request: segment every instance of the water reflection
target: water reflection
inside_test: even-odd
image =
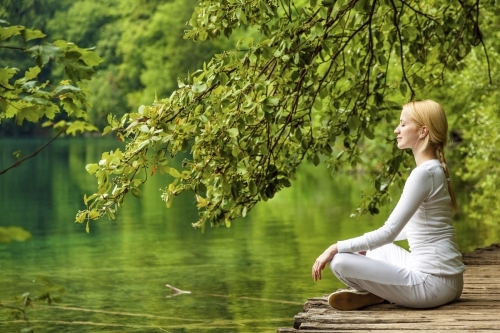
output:
[[[375,217],[365,217],[358,221],[348,217],[358,202],[361,181],[344,177],[331,178],[323,167],[305,166],[292,187],[281,192],[273,200],[258,205],[246,218],[234,222],[231,228],[206,229],[204,235],[190,225],[198,219],[194,199],[188,195],[178,196],[169,210],[160,199],[160,189],[169,183],[168,177],[157,174],[144,185],[142,199],[130,197],[114,222],[103,219],[91,225],[91,233],[86,235],[84,225],[73,223],[76,211],[82,208],[82,194],[94,192],[96,182],[84,169],[84,164],[96,162],[103,151],[114,149],[117,143],[103,140],[88,141],[83,140],[60,140],[31,160],[0,178],[0,226],[21,226],[33,234],[33,239],[22,243],[0,244],[0,302],[28,291],[36,294],[39,283],[36,276],[43,275],[66,287],[63,303],[51,307],[39,305],[28,313],[33,324],[39,332],[162,332],[274,332],[278,326],[289,326],[307,298],[327,293],[342,286],[331,276],[315,284],[310,277],[310,268],[317,255],[333,241],[358,235],[382,224],[388,210]],[[39,147],[40,141],[1,140],[0,145],[0,167],[10,164],[12,151],[21,148],[25,154]],[[461,222],[456,227],[469,238],[459,238],[462,248],[483,245],[489,229],[481,225],[471,225]],[[169,284],[192,293],[168,298],[172,293],[164,284]],[[13,325],[4,312],[0,312],[0,331]]]

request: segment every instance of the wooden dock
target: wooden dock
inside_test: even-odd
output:
[[[463,260],[467,268],[464,274],[465,286],[460,300],[446,305],[430,309],[411,309],[387,303],[371,306],[357,311],[339,311],[331,308],[327,302],[327,296],[311,298],[305,304],[302,312],[294,317],[293,328],[279,328],[276,333],[316,333],[347,332],[351,333],[360,332],[388,332],[392,331],[405,332],[423,331],[436,332],[485,332],[500,331],[500,244],[494,244],[488,247],[476,250],[463,256]]]

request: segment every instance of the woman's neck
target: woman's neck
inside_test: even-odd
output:
[[[429,148],[423,151],[414,150],[413,152],[416,164],[418,166],[425,162],[430,160],[437,159],[437,156],[434,150]]]

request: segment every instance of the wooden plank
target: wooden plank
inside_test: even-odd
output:
[[[346,331],[333,330],[329,330],[305,329],[283,328],[279,328],[276,333],[333,333],[337,332],[340,333]],[[493,331],[490,329],[486,330],[468,329],[464,329],[459,332],[476,333],[490,333]],[[433,329],[431,333],[449,333],[455,331],[450,331],[450,329],[438,330]],[[400,333],[414,333],[418,330],[402,329],[398,329],[397,332]],[[350,333],[365,333],[368,331],[364,329],[360,330],[354,328],[348,331]],[[374,333],[387,333],[387,330],[370,329],[369,332]]]
[[[344,315],[339,315],[334,313],[326,314],[320,314],[304,316],[304,319],[310,322],[321,322],[348,323],[350,322],[355,323],[359,322],[366,323],[401,323],[418,321],[419,322],[427,322],[444,320],[445,321],[477,321],[482,320],[486,321],[491,320],[497,321],[498,317],[498,313],[485,313],[470,311],[468,313],[464,313],[463,316],[457,317],[452,316],[453,313],[440,313],[428,314],[416,313],[412,314],[406,313],[401,313],[398,315],[392,312],[391,316],[379,316],[375,313],[368,315],[360,315],[356,314]]]
[[[498,322],[478,322],[474,321],[468,322],[442,322],[422,323],[418,322],[414,323],[404,323],[404,329],[421,330],[429,331],[440,330],[448,330],[477,329],[488,330],[499,329],[499,325]],[[354,324],[345,324],[309,323],[303,323],[300,327],[300,329],[317,329],[341,331],[342,330],[351,330]],[[399,323],[389,323],[385,324],[373,323],[368,324],[356,324],[355,328],[359,330],[364,330],[368,331],[373,329],[380,330],[398,330],[403,326]]]
[[[462,295],[459,301],[438,307],[439,311],[443,311],[444,308],[460,308],[466,306],[472,306],[477,303],[482,304],[496,304],[495,309],[500,305],[500,290],[492,290],[495,291],[486,293],[481,290],[465,290]],[[376,305],[358,310],[358,312],[362,312],[374,309],[381,311],[385,309],[389,310],[400,309],[410,311],[415,310],[387,303]],[[304,312],[306,312],[310,309],[319,308],[329,308],[329,306],[326,298],[321,300],[308,301],[304,306]],[[419,311],[430,311],[428,308],[423,310],[416,310]]]
[[[342,325],[353,325],[358,328],[373,324],[372,326],[383,324],[390,324],[395,325],[401,328],[411,328],[416,323],[420,324],[425,323],[429,325],[435,325],[445,323],[448,325],[458,325],[455,323],[473,323],[478,322],[490,324],[495,324],[498,328],[498,312],[483,313],[471,311],[469,308],[465,314],[465,310],[461,317],[454,317],[456,312],[425,314],[414,313],[413,315],[406,313],[401,313],[399,316],[392,312],[387,315],[379,313],[370,313],[370,315],[351,314],[339,315],[331,314],[305,315],[301,318],[298,314],[295,318],[294,327],[299,328],[314,324],[323,324],[327,325],[334,324],[336,328],[344,327]]]
[[[455,309],[450,307],[447,308],[443,307],[435,309],[409,309],[401,307],[393,312],[389,318],[401,317],[416,316],[424,318],[439,315],[449,315],[455,313]],[[364,317],[369,318],[375,316],[379,313],[378,309],[370,311],[340,311],[330,308],[319,308],[315,309],[312,309],[306,313],[302,312],[296,316],[305,314],[313,316],[317,316],[322,315],[326,316],[349,317]],[[468,311],[463,311],[463,315],[493,315],[497,316],[500,315],[497,308],[486,308],[481,310],[475,309]]]

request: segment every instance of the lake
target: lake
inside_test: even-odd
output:
[[[361,177],[331,177],[325,166],[304,165],[291,187],[277,194],[274,199],[258,204],[244,219],[234,220],[231,227],[206,228],[204,234],[190,225],[197,220],[195,199],[187,194],[176,197],[171,208],[167,209],[160,198],[160,189],[168,185],[170,176],[156,174],[143,186],[141,199],[129,196],[114,222],[105,218],[90,224],[90,234],[85,233],[85,225],[73,223],[76,212],[84,208],[82,195],[93,193],[96,188],[96,179],[85,171],[85,164],[99,161],[102,152],[116,148],[117,143],[109,140],[85,139],[60,139],[25,164],[0,176],[0,227],[20,226],[32,233],[32,238],[24,242],[0,243],[0,302],[12,305],[15,297],[28,292],[32,295],[40,295],[50,286],[50,296],[62,298],[50,306],[40,301],[26,311],[35,332],[275,332],[278,327],[292,325],[294,315],[300,312],[307,298],[323,295],[342,287],[329,270],[324,272],[324,279],[316,283],[311,280],[311,268],[317,256],[333,242],[362,234],[383,224],[391,207],[382,210],[380,215],[355,219],[348,217],[358,204],[362,188],[370,184]],[[489,244],[494,240],[489,227],[476,223],[461,221],[456,223],[462,253]],[[19,149],[27,156],[44,142],[32,139],[0,139],[0,170],[14,162],[12,152]],[[0,309],[0,332],[15,332],[26,326],[24,321],[9,317],[9,311]],[[191,293],[174,295],[166,284]]]

